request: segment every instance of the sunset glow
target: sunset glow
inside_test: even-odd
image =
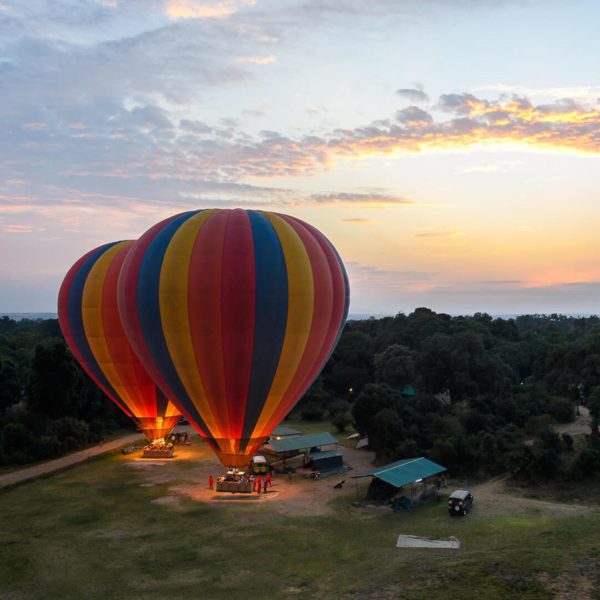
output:
[[[483,311],[499,314],[530,312],[596,313],[600,304],[600,207],[600,90],[597,72],[599,6],[590,0],[570,3],[457,1],[439,2],[323,2],[315,0],[149,0],[142,11],[134,0],[80,2],[61,0],[52,10],[40,0],[25,3],[7,0],[0,11],[0,83],[2,87],[0,153],[0,311],[53,311],[61,277],[77,257],[105,242],[139,237],[150,225],[176,212],[207,207],[245,207],[290,214],[314,224],[334,242],[349,270],[352,314],[393,314],[424,306],[456,314]],[[575,32],[567,44],[557,43],[566,30]]]

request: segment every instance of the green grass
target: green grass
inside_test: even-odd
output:
[[[311,598],[438,598],[552,598],[538,578],[543,572],[552,577],[600,555],[600,524],[597,511],[586,517],[517,517],[474,514],[465,519],[449,519],[443,505],[429,504],[403,515],[384,510],[351,508],[354,491],[335,500],[332,515],[317,517],[292,517],[279,514],[274,503],[214,506],[183,498],[178,508],[151,502],[167,494],[168,485],[141,486],[147,473],[126,467],[124,457],[114,454],[73,469],[0,493],[0,598],[170,598],[237,599],[306,597]],[[457,536],[464,546],[459,551],[395,549],[395,539],[401,533],[440,537]],[[175,466],[182,482],[187,480],[191,461],[182,461]]]

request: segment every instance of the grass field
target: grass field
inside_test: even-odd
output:
[[[305,597],[322,599],[451,598],[553,598],[553,592],[570,591],[569,599],[600,598],[594,589],[600,566],[600,510],[572,515],[532,510],[516,515],[496,513],[477,507],[467,519],[449,519],[443,505],[429,504],[405,514],[394,514],[388,509],[353,509],[354,489],[333,500],[330,513],[322,516],[297,516],[280,513],[275,502],[218,504],[178,497],[176,502],[168,502],[173,486],[194,478],[193,461],[184,460],[153,469],[159,474],[150,481],[147,468],[130,468],[127,457],[114,453],[78,467],[0,493],[0,599],[37,598],[157,598],[248,599]],[[440,537],[457,536],[463,545],[460,550],[395,549],[395,539],[401,533]],[[305,481],[283,482],[279,485],[307,485]],[[313,485],[329,485],[325,479]]]

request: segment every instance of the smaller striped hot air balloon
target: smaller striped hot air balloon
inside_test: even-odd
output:
[[[169,434],[182,415],[154,383],[135,355],[126,337],[119,315],[117,303],[117,284],[122,265],[134,241],[122,241],[103,245],[91,251],[78,260],[68,272],[60,288],[58,303],[58,313],[60,326],[66,341],[73,354],[86,372],[111,400],[135,421],[150,441],[162,438]]]

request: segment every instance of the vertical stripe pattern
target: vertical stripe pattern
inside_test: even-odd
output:
[[[349,291],[343,264],[330,242],[315,228],[293,217],[260,211],[210,209],[179,214],[153,227],[134,244],[124,261],[118,285],[119,311],[129,340],[148,373],[214,449],[225,466],[243,466],[307,390],[325,364],[337,342],[347,316]]]
[[[59,321],[64,337],[72,352],[87,373],[104,392],[112,400],[129,416],[134,419],[150,440],[166,436],[176,424],[180,416],[179,411],[156,386],[135,355],[128,341],[120,319],[117,301],[117,286],[122,264],[132,246],[132,240],[104,245],[90,252],[76,262],[67,274],[60,289],[58,308]]]

